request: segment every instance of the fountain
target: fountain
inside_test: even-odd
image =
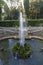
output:
[[[22,12],[20,12],[20,33],[19,31],[20,39],[20,44],[23,46],[25,42],[24,34],[24,30],[23,23]]]
[[[29,64],[29,65],[33,65],[34,64],[34,65],[42,65],[43,64],[43,53],[40,53],[43,52],[43,48],[41,48],[43,43],[43,41],[41,40],[34,39],[34,40],[29,40],[25,42],[25,36],[24,35],[26,35],[24,34],[24,21],[25,21],[25,18],[23,18],[24,15],[23,14],[22,10],[20,10],[20,30],[19,31],[20,42],[19,43],[17,43],[18,41],[16,40],[17,42],[15,42],[14,38],[13,40],[10,39],[5,39],[6,40],[0,41],[0,45],[2,46],[4,44],[6,46],[9,43],[9,45],[8,45],[8,51],[7,51],[8,54],[5,54],[7,49],[4,51],[5,52],[3,56],[3,52],[2,52],[3,50],[0,49],[0,52],[1,54],[0,54],[0,58],[1,60],[0,60],[0,65],[28,65]],[[4,55],[6,56],[5,58],[6,58],[5,60],[5,63],[3,64],[3,62],[2,62],[4,58],[1,59],[1,57],[4,57]],[[33,47],[33,50],[34,51],[33,54],[31,55],[32,49],[31,46]],[[15,59],[14,59],[14,56],[12,56],[16,54]],[[26,60],[21,60],[21,57],[22,59],[26,59]],[[14,47],[13,47],[13,43],[15,44]],[[26,59],[26,58],[31,57],[29,59]],[[8,51],[13,51],[9,53]],[[41,52],[39,51],[40,49],[41,48]],[[7,59],[8,62],[6,62],[6,59]],[[17,59],[17,58],[20,58],[20,59]],[[9,50],[10,48],[11,50]],[[16,58],[17,60],[15,60]],[[14,41],[14,42],[11,41]],[[30,43],[30,42],[32,42]],[[13,52],[13,54],[12,53]],[[6,55],[8,55],[6,56]],[[6,43],[7,42],[7,43]],[[15,43],[16,43],[16,44]],[[6,44],[6,45],[5,44]],[[12,48],[13,47],[13,48]],[[30,55],[31,55],[31,56]],[[8,57],[7,57],[8,56]],[[8,58],[8,59],[7,58]],[[32,62],[31,62],[32,61]]]
[[[25,16],[24,13],[25,15],[24,8],[23,0],[21,0],[20,5],[20,29],[19,33],[20,41],[20,45],[24,46],[25,40],[24,31],[25,27],[24,26],[25,22],[25,18],[22,16]],[[23,12],[22,10],[23,8]]]
[[[4,65],[6,65],[6,64],[8,65],[7,63],[9,63],[10,62],[11,63],[10,61],[8,62],[8,60],[11,60],[14,63],[14,57],[16,59],[19,58],[19,59],[26,59],[27,58],[30,57],[31,54],[32,53],[32,49],[31,46],[28,43],[25,42],[25,36],[26,34],[24,34],[25,31],[27,31],[26,28],[24,25],[25,24],[25,11],[24,10],[23,0],[20,1],[20,10],[19,11],[20,11],[19,21],[20,20],[20,26],[19,26],[19,37],[20,39],[19,42],[14,43],[14,46],[13,46],[13,42],[12,41],[13,41],[13,39],[8,39],[8,42],[6,44],[8,44],[8,48],[5,49],[5,50],[2,49],[2,50],[0,49],[0,52],[3,53],[1,54],[3,56],[3,58],[1,58],[4,64]],[[23,10],[23,11],[22,11]],[[9,44],[8,43],[9,43]],[[7,46],[7,45],[6,45]],[[3,54],[3,55],[2,54]],[[3,60],[4,59],[4,60]]]
[[[16,56],[18,57],[16,58],[20,58],[24,59],[30,57],[31,53],[32,53],[32,49],[30,45],[27,43],[25,43],[25,35],[27,35],[23,33],[26,31],[27,31],[25,25],[24,27],[25,21],[25,13],[24,9],[23,0],[21,0],[20,3],[19,7],[20,9],[19,8],[20,14],[19,18],[20,22],[19,31],[19,35],[20,41],[19,39],[20,42],[15,44],[13,48],[12,49],[13,55]],[[22,12],[22,10],[23,10],[23,11]]]

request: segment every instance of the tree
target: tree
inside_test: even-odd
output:
[[[13,10],[9,11],[9,13],[5,18],[5,20],[17,20],[19,17],[19,11],[18,10],[14,8]],[[12,15],[12,19],[11,17]],[[9,14],[10,14],[10,15],[9,16]]]
[[[2,6],[4,3],[4,1],[2,0],[0,0],[0,19],[1,21],[2,10]]]
[[[11,19],[13,19],[12,12],[12,11],[14,7],[12,6],[15,0],[6,0],[9,2],[10,1],[11,6],[10,9],[11,9],[9,14]]]
[[[14,1],[16,0],[6,0],[9,2],[10,1],[11,6],[9,11],[9,15],[4,19],[10,19],[10,20],[14,19],[18,19],[19,13],[18,9],[17,9],[13,6],[12,6],[16,1],[17,3],[16,4],[18,5],[19,0]]]
[[[12,12],[12,19],[16,19],[15,20],[19,18],[19,11],[17,9],[13,9]]]
[[[24,0],[24,3],[25,11],[28,19],[29,17],[29,0]]]
[[[8,6],[7,5],[6,3],[4,6],[4,8],[5,14],[4,12],[5,16],[4,14],[4,19],[7,19],[7,17],[10,17],[10,10]]]
[[[1,19],[1,12],[2,14],[1,7],[1,3],[0,6],[0,21]]]
[[[9,13],[7,11],[9,10],[5,10],[9,8],[8,7],[6,3],[5,4],[4,0],[0,0],[0,20],[2,20],[3,11],[2,13],[3,5],[4,7],[5,12]]]
[[[30,18],[34,19],[39,18],[40,18],[40,0],[39,2],[35,1],[36,2],[31,2],[30,13]]]

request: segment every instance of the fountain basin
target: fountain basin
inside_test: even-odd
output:
[[[12,38],[12,39],[8,38],[8,39],[5,39],[0,41],[0,45],[1,46],[0,49],[2,49],[3,47],[6,49],[8,48],[8,52],[6,53],[6,52],[4,52],[5,54],[3,55],[3,53],[2,54],[0,54],[0,59],[1,59],[1,61],[0,64],[3,64],[3,60],[5,62],[4,65],[20,65],[21,64],[21,65],[28,65],[29,64],[29,65],[33,65],[34,64],[34,65],[42,65],[43,64],[43,52],[42,53],[40,52],[42,47],[43,48],[42,44],[43,45],[43,40],[39,40],[39,39],[30,39],[30,40],[25,40],[25,43],[28,43],[32,47],[33,50],[33,53],[30,54],[30,57],[28,57],[28,59],[25,58],[25,59],[23,58],[23,59],[19,59],[19,58],[13,56],[12,49],[14,47],[15,44],[19,43],[19,40],[17,40]],[[9,42],[9,39],[13,42]],[[39,61],[39,58],[40,58],[40,61]],[[6,46],[7,48],[5,48]],[[11,49],[11,51],[10,50]],[[4,58],[4,57],[6,57]],[[6,45],[5,45],[6,44]],[[9,44],[9,45],[8,45]],[[4,45],[5,45],[5,46]],[[11,53],[12,53],[12,54]],[[16,58],[16,59],[15,58]],[[8,61],[8,62],[7,62]],[[10,64],[9,64],[10,63]]]
[[[24,46],[21,46],[20,43],[16,43],[12,49],[12,51],[14,56],[14,58],[16,54],[17,58],[21,59],[25,59],[29,57],[30,57],[30,56],[32,53],[32,47],[27,43],[24,44]]]

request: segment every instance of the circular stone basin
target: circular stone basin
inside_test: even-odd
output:
[[[24,44],[24,46],[21,46],[20,43],[16,43],[12,49],[13,55],[16,56],[18,57],[16,58],[24,59],[28,58],[28,56],[29,58],[32,53],[32,47],[27,43]]]

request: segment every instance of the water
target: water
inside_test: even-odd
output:
[[[23,19],[22,12],[20,12],[20,32],[19,33],[20,37],[19,35],[20,39],[20,44],[23,46],[25,42],[24,33],[24,28],[23,21],[24,23]]]
[[[0,65],[4,65],[3,64],[0,58]]]
[[[6,58],[7,59],[6,62],[3,58],[2,60],[0,56],[0,65],[3,65],[3,59],[4,61],[4,65],[43,65],[43,52],[40,52],[40,50],[43,46],[43,41],[41,40],[33,39],[29,40],[25,40],[25,42],[27,42],[31,45],[33,49],[33,53],[30,57],[30,58],[22,60],[23,59],[15,59],[13,55],[12,57],[11,51],[9,50],[13,48],[11,47],[13,47],[15,43],[19,42],[19,40],[10,39],[11,42],[8,41],[8,39],[6,40],[0,41],[0,47],[3,47],[4,44],[4,47],[8,49],[7,55]],[[0,55],[3,57],[3,55],[1,53]],[[11,43],[12,41],[12,45]],[[6,47],[5,45],[6,43]],[[9,44],[9,45],[8,46],[8,44]],[[9,48],[10,46],[10,49]],[[6,54],[5,53],[5,55],[6,55]]]
[[[24,10],[24,4],[23,0],[19,0],[20,6],[19,4],[20,10],[20,19],[19,17],[20,21],[20,31],[19,31],[20,43],[23,47],[24,45],[25,41],[25,37],[24,34],[25,36],[24,31],[25,28],[24,27],[25,22],[24,24],[25,20],[25,10],[24,12],[25,8]]]
[[[25,15],[21,13],[23,12],[20,12],[20,23],[19,32],[20,44],[23,46],[25,42],[25,36],[27,35],[27,31],[26,26],[27,28],[25,20]]]

